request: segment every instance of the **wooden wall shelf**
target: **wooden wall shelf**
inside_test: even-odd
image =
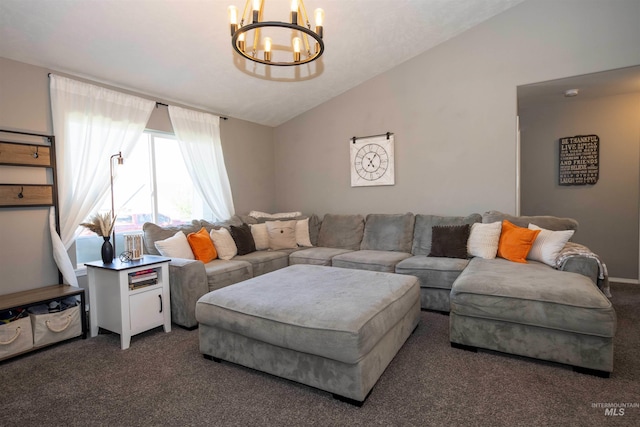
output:
[[[39,168],[51,169],[52,173],[52,183],[24,184],[19,182],[7,183],[0,183],[0,208],[33,207],[42,207],[55,206],[56,228],[59,233],[59,227],[57,187],[57,177],[55,153],[55,137],[51,135],[0,129],[0,166]]]
[[[17,143],[13,142],[0,141],[0,164],[8,165],[25,166],[52,167],[51,151],[49,146],[34,144]]]
[[[54,204],[53,195],[53,185],[13,184],[0,184],[0,207],[44,206],[51,206]]]

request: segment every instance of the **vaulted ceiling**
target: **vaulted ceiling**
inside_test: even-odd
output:
[[[295,67],[269,67],[240,58],[231,47],[227,8],[231,4],[243,9],[243,0],[0,0],[0,56],[69,74],[219,114],[274,127],[308,110],[518,4],[519,0],[304,0],[308,11],[323,7],[326,15],[324,29],[325,54],[313,63]],[[265,0],[265,20],[287,20],[290,0]]]

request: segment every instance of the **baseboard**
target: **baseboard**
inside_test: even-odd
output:
[[[610,283],[619,283],[632,284],[636,284],[636,285],[640,284],[640,280],[636,279],[617,278],[613,277],[609,277],[608,279]]]

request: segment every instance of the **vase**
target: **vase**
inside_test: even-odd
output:
[[[113,262],[114,254],[114,250],[112,245],[110,241],[110,236],[103,236],[104,242],[101,249],[101,254],[102,260],[104,264],[110,264]]]

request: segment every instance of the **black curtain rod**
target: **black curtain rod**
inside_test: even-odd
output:
[[[381,136],[386,136],[387,140],[389,140],[390,136],[394,134],[390,132],[387,132],[382,134],[373,135],[358,137],[355,136],[351,138],[353,143],[355,144],[356,140],[361,139],[371,138]]]
[[[159,106],[163,106],[168,107],[168,104],[163,103],[161,102],[157,102],[156,100],[156,109]],[[228,117],[226,117],[218,115],[222,120],[228,120]]]

